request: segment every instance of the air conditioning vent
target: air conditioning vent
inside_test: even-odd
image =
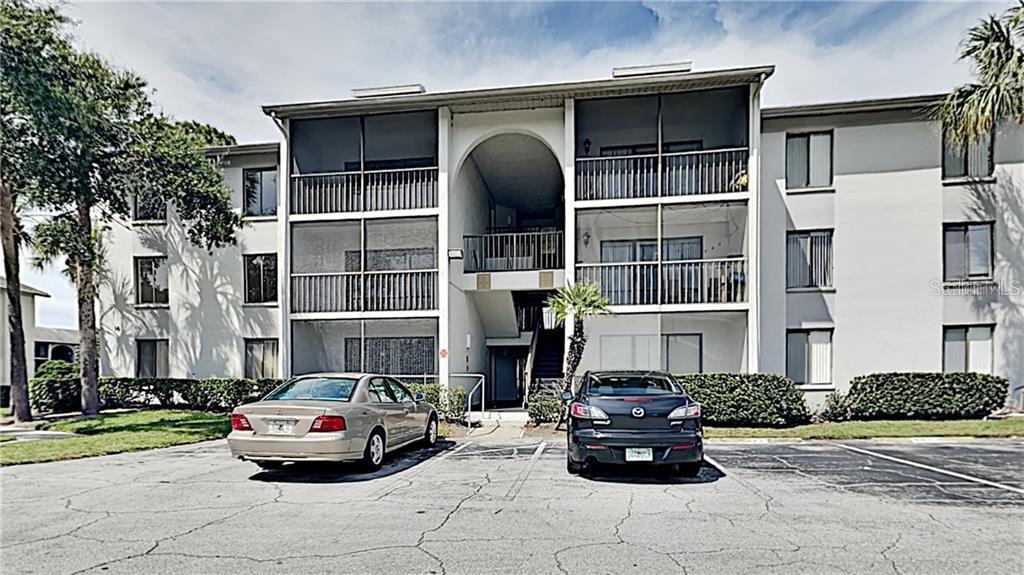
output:
[[[413,84],[411,85],[390,86],[369,88],[360,88],[352,89],[351,93],[354,98],[367,98],[397,96],[419,94],[425,93],[425,87],[421,84]]]
[[[692,61],[682,61],[684,62],[650,65],[619,67],[613,68],[612,73],[612,78],[623,78],[662,75],[687,73],[691,71],[693,66]]]

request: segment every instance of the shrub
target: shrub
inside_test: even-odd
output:
[[[855,377],[852,382],[850,390],[846,398],[852,419],[936,419],[980,418],[988,415],[1002,407],[1005,403],[1009,386],[1007,379],[998,376],[976,373],[879,373]]]
[[[81,410],[81,388],[78,365],[62,360],[50,360],[43,363],[36,372],[36,376],[29,381],[29,401],[31,409],[37,413],[54,413],[76,411]]]
[[[203,378],[201,379],[185,380],[178,391],[183,401],[189,408],[210,411],[228,411],[241,404],[257,401],[279,384],[280,380],[263,380],[257,381],[245,379],[225,378]]]
[[[468,393],[464,388],[460,387],[449,388],[446,395],[445,410],[442,415],[446,420],[462,422],[466,420],[468,409]]]
[[[564,403],[560,398],[548,395],[534,395],[529,398],[527,410],[531,421],[536,425],[543,423],[557,422],[562,412],[565,408]]]
[[[440,384],[407,383],[406,385],[413,394],[423,394],[424,400],[435,407],[440,415],[443,409],[442,400],[442,389]]]
[[[820,421],[837,422],[847,421],[851,418],[851,414],[849,398],[845,395],[837,391],[833,391],[826,397],[824,405],[820,411],[816,414],[816,420]]]
[[[797,425],[808,422],[809,416],[803,395],[789,378],[774,374],[699,373],[676,376],[687,393],[701,404],[703,421],[711,425],[768,427]]]
[[[145,380],[133,378],[101,378],[98,389],[100,403],[103,408],[108,409],[129,407],[148,403],[148,395],[142,384]]]

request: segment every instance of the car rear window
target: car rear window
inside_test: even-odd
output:
[[[665,395],[682,393],[681,388],[671,379],[663,375],[647,374],[625,374],[623,375],[611,375],[596,377],[590,380],[588,391],[592,395],[601,395],[610,396],[621,395],[625,396],[638,395]]]
[[[339,401],[349,401],[358,380],[347,378],[302,378],[289,381],[266,397],[263,401],[282,400],[316,400]]]

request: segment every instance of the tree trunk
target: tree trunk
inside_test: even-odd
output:
[[[569,351],[567,356],[563,384],[563,393],[567,391],[571,393],[574,375],[580,364],[587,340],[584,330],[584,321],[580,318],[574,316],[573,325],[573,332],[570,338],[570,342]],[[560,429],[566,418],[566,411],[564,408],[554,429]]]
[[[4,183],[0,187],[0,229],[7,285],[9,330],[10,336],[10,368],[11,406],[16,422],[32,421],[28,397],[27,372],[25,342],[21,301],[20,266],[19,244],[17,237],[17,221],[14,209],[14,202],[11,187]]]
[[[92,222],[89,206],[80,203],[77,210],[79,228],[84,237],[84,255],[74,263],[76,276],[80,340],[79,356],[82,392],[81,397],[82,412],[86,415],[93,415],[99,412],[98,387],[98,352],[95,309],[96,291],[93,270],[95,256],[92,238]]]

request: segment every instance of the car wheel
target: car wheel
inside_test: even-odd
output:
[[[383,462],[385,451],[385,440],[384,435],[380,429],[374,429],[367,440],[362,463],[365,469],[372,472],[380,469]]]
[[[702,461],[682,463],[678,464],[678,473],[683,476],[688,477],[696,477],[698,476],[702,466]]]
[[[282,468],[285,462],[277,461],[256,461],[257,466],[265,470],[274,470]]]
[[[438,420],[436,416],[431,416],[428,421],[423,440],[424,446],[430,448],[436,445],[438,438]]]

